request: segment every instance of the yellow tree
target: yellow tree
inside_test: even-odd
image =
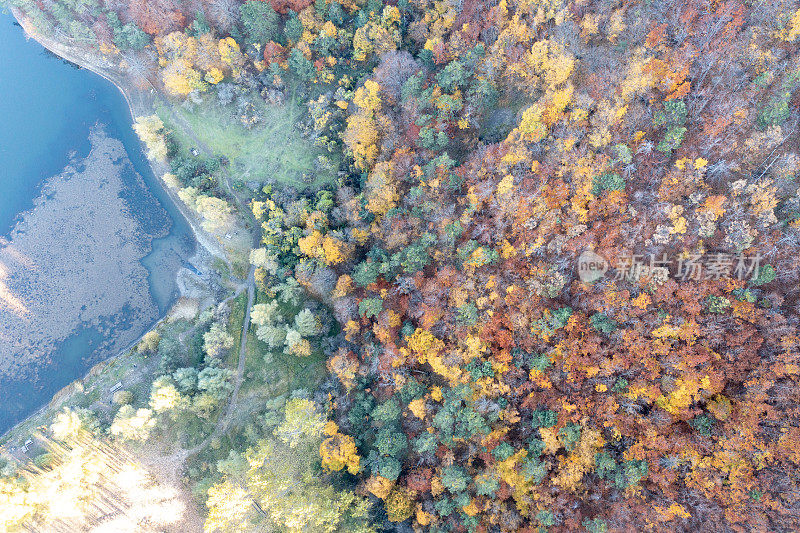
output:
[[[372,54],[379,56],[398,48],[401,38],[399,28],[400,13],[396,6],[386,5],[380,18],[373,15],[366,24],[357,29],[353,36],[353,42],[354,58],[359,61],[364,61]]]
[[[153,533],[175,527],[182,518],[184,507],[174,488],[157,482],[133,455],[113,443],[92,434],[84,428],[77,413],[66,409],[58,415],[52,426],[52,436],[39,435],[40,444],[47,450],[48,465],[44,468],[32,463],[20,466],[13,478],[0,478],[0,531],[89,531],[138,531],[144,533]]]
[[[347,127],[344,133],[344,142],[352,152],[357,166],[362,169],[367,169],[375,160],[378,154],[378,148],[376,144],[379,136],[374,120],[371,118],[359,113],[348,118],[347,123]]]
[[[375,215],[383,215],[396,206],[399,199],[399,194],[395,182],[393,174],[393,168],[391,162],[382,162],[377,164],[368,177],[366,186],[365,195],[367,202],[366,208]]]
[[[148,149],[148,158],[162,162],[166,161],[167,154],[168,150],[166,145],[164,125],[162,121],[156,114],[148,116],[141,116],[136,118],[133,128],[136,133]]]
[[[363,169],[368,169],[374,162],[378,154],[377,143],[379,136],[376,120],[381,107],[381,100],[379,94],[380,88],[379,84],[371,80],[367,80],[364,85],[356,90],[353,101],[357,107],[357,111],[347,119],[347,127],[343,135],[344,142],[352,152],[357,166]]]
[[[264,438],[244,454],[247,466],[241,474],[231,476],[209,489],[209,518],[206,523],[206,531],[285,530],[294,533],[314,531],[325,532],[342,531],[365,533],[374,531],[368,521],[368,501],[348,491],[340,491],[318,475],[315,465],[325,423],[324,418],[310,400],[296,398],[287,402],[284,419],[271,437]],[[253,513],[254,503],[258,506],[259,513]]]
[[[206,231],[215,232],[226,230],[230,228],[234,223],[233,210],[228,202],[219,198],[202,195],[197,198],[194,206],[197,211],[204,219],[203,226]]]
[[[333,471],[340,471],[346,468],[351,474],[357,474],[360,469],[360,458],[357,452],[357,448],[354,440],[351,436],[343,434],[338,431],[338,426],[333,422],[328,422],[325,427],[325,434],[329,436],[324,440],[320,446],[319,452],[322,459],[322,466]]]

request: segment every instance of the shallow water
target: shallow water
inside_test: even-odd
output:
[[[193,252],[195,244],[188,224],[171,202],[152,173],[131,126],[132,121],[124,97],[112,84],[88,71],[77,68],[45,51],[37,42],[27,39],[10,15],[0,13],[0,41],[4,49],[0,57],[0,246],[11,236],[13,230],[42,223],[34,202],[50,201],[41,195],[71,163],[78,172],[91,151],[90,132],[101,129],[108,138],[121,142],[127,157],[119,166],[119,178],[124,187],[118,195],[129,219],[130,233],[116,234],[120,243],[135,242],[144,257],[119,276],[134,279],[139,276],[150,298],[140,309],[119,308],[91,322],[77,324],[48,354],[39,354],[23,373],[0,373],[0,433],[47,402],[56,391],[83,375],[91,365],[113,353],[121,343],[142,333],[171,306],[177,295],[175,273]],[[72,283],[94,283],[91,268],[81,274],[72,269],[54,269],[52,276],[63,276],[65,287]],[[62,241],[67,253],[78,257],[88,249]],[[66,307],[77,305],[68,297],[81,291],[64,291],[57,303]],[[12,270],[6,282],[12,287],[21,277]],[[0,353],[0,359],[22,357],[15,353]],[[28,328],[19,325],[18,336],[30,335]],[[0,305],[0,319],[10,310]],[[80,219],[64,216],[65,224]],[[101,251],[95,238],[93,253]],[[81,316],[81,309],[75,307],[73,316]],[[17,295],[24,302],[27,294]],[[3,296],[0,282],[0,304]]]

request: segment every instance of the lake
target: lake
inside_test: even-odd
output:
[[[92,365],[124,348],[146,331],[171,307],[178,295],[174,275],[196,248],[191,229],[153,174],[131,127],[132,121],[126,101],[117,88],[103,78],[65,62],[25,36],[10,14],[0,14],[0,40],[5,46],[0,58],[0,434],[43,405],[61,388],[81,377]]]

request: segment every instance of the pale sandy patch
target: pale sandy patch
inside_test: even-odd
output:
[[[190,320],[194,318],[199,313],[199,301],[194,298],[189,298],[181,297],[172,308],[168,316],[168,321],[174,321],[183,319]]]

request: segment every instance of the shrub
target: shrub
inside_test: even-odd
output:
[[[599,196],[602,192],[606,191],[625,190],[625,181],[619,174],[613,173],[604,173],[604,174],[597,176],[593,179],[592,195]]]
[[[772,282],[776,279],[776,273],[774,268],[770,265],[766,265],[759,268],[757,277],[751,280],[750,282],[752,285],[759,286]]]
[[[114,393],[112,400],[114,404],[119,405],[130,405],[133,401],[133,396],[132,392],[125,390],[121,390]]]
[[[591,324],[593,328],[602,333],[606,334],[610,334],[614,332],[617,328],[617,322],[602,313],[595,313],[590,319]]]

